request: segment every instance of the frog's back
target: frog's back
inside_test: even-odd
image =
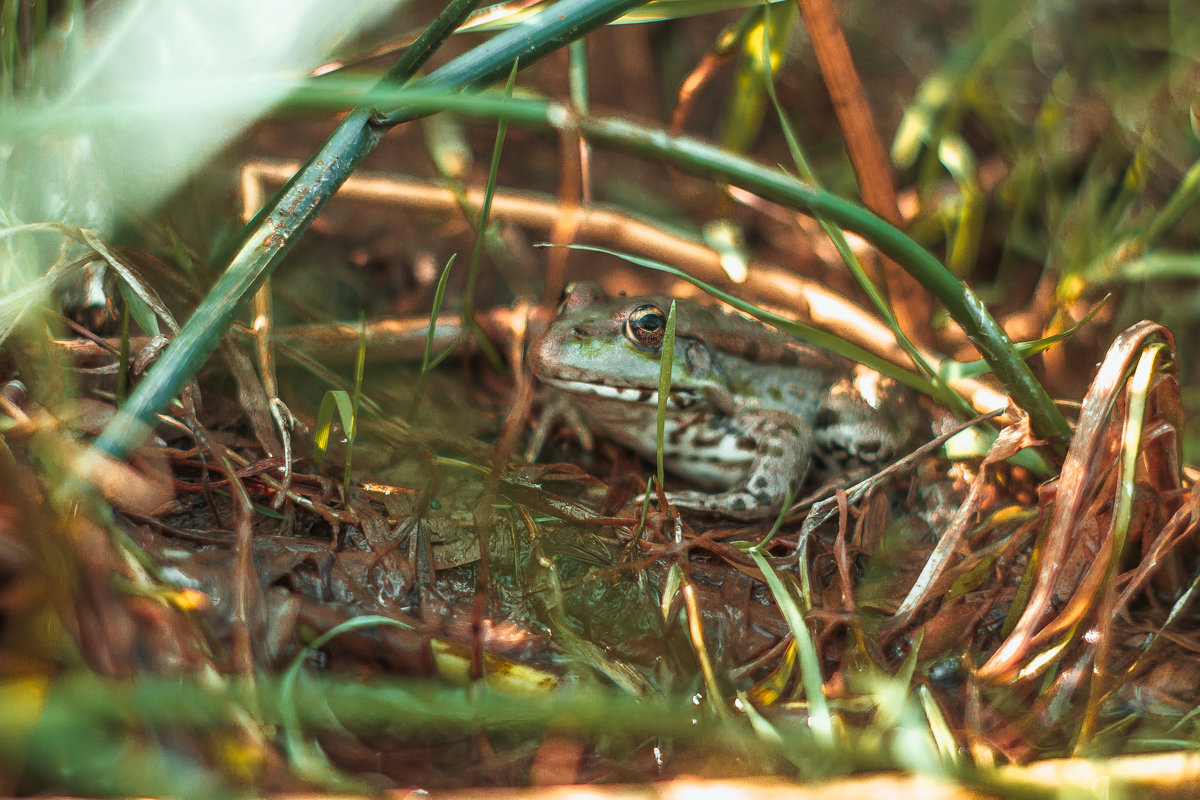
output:
[[[833,357],[823,358],[821,351],[817,351],[813,359],[784,360],[776,363],[748,360],[742,356],[716,355],[725,383],[741,408],[759,408],[786,412],[802,418],[810,425],[815,424],[827,386],[843,373]]]
[[[684,301],[686,314],[680,314],[677,320],[677,335],[684,335],[706,342],[712,349],[756,363],[774,366],[808,369],[823,373],[847,370],[846,363],[826,350],[802,342],[756,319],[692,301]],[[652,298],[665,303],[669,306],[670,298]]]

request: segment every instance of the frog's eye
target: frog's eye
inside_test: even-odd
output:
[[[666,315],[661,308],[653,304],[646,304],[635,307],[629,314],[626,320],[624,333],[627,339],[639,349],[648,350],[657,350],[661,345],[665,335],[666,327]]]

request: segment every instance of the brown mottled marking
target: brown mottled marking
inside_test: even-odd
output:
[[[686,432],[698,424],[704,422],[706,416],[706,412],[700,411],[679,423],[673,431],[669,434],[668,439],[671,444],[678,446]]]
[[[697,434],[692,440],[691,444],[694,449],[700,450],[712,448],[718,446],[725,437],[724,433],[716,432],[708,436],[701,434]]]

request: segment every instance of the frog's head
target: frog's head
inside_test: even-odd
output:
[[[597,285],[590,282],[571,283],[559,308],[558,317],[530,349],[530,362],[538,379],[565,391],[641,403],[656,402],[663,342],[665,337],[670,299],[661,297],[610,297]],[[703,341],[681,334],[680,315],[688,312],[691,304],[679,303],[676,310],[677,326],[672,372],[672,401],[683,407],[722,386],[710,351]]]

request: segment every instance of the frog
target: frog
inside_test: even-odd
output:
[[[857,466],[879,465],[893,458],[914,430],[907,396],[896,382],[873,373],[874,380],[855,380],[853,364],[817,346],[807,344],[754,319],[687,299],[675,299],[675,334],[670,391],[666,402],[663,447],[665,469],[699,488],[667,491],[664,498],[671,506],[746,521],[778,515],[788,497],[796,497],[812,471],[835,476]],[[567,287],[555,318],[531,346],[528,357],[534,376],[558,395],[545,413],[572,418],[585,425],[581,437],[588,446],[593,433],[601,435],[652,461],[656,458],[660,365],[672,298],[664,296],[610,296],[596,283],[582,280]]]

